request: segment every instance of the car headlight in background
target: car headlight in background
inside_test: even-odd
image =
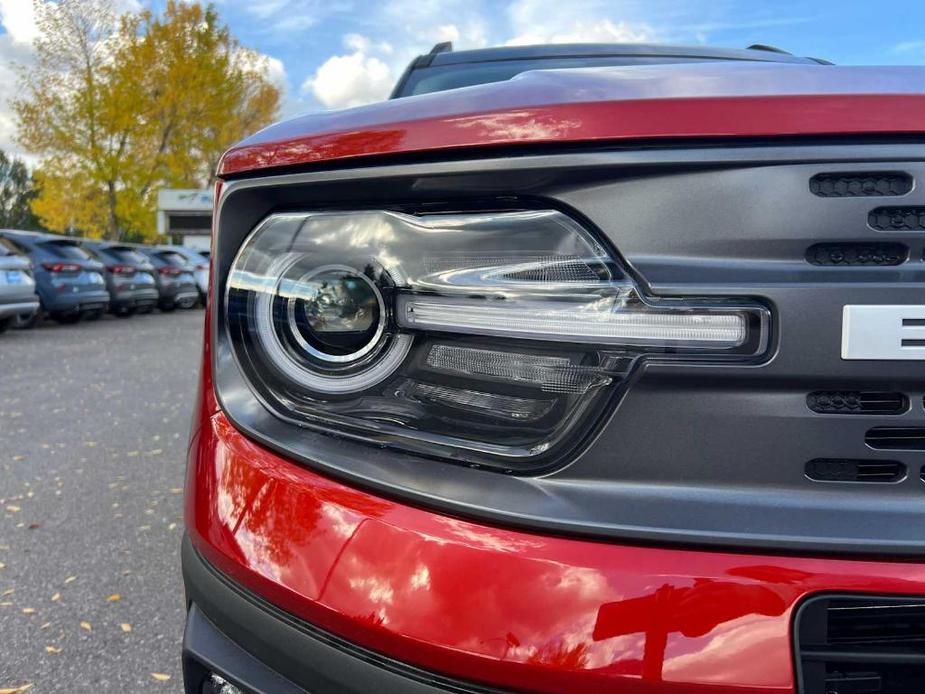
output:
[[[277,415],[308,425],[465,462],[528,473],[555,463],[585,437],[641,357],[711,361],[754,359],[767,349],[767,310],[750,301],[646,299],[604,246],[570,216],[552,209],[418,215],[375,211],[282,213],[269,216],[248,236],[231,268],[227,284],[227,327],[237,361],[250,386]]]

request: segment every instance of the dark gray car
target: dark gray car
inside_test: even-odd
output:
[[[194,267],[190,266],[185,257],[171,250],[166,250],[156,247],[140,245],[133,247],[145,255],[150,261],[154,267],[159,297],[158,307],[163,311],[171,311],[178,307],[186,309],[194,307],[199,301],[199,294],[194,275]]]
[[[84,318],[93,320],[100,317],[107,311],[110,299],[105,283],[104,266],[82,247],[76,239],[52,234],[14,230],[0,230],[0,235],[18,251],[28,255],[32,263],[36,287],[44,311],[54,319],[63,323],[72,323]]]
[[[36,314],[40,306],[30,261],[16,250],[13,245],[0,238],[0,332],[4,331],[18,319],[27,322]]]
[[[80,245],[106,266],[104,276],[111,299],[110,304],[110,312],[119,317],[128,317],[137,312],[148,313],[153,309],[160,299],[155,277],[156,270],[150,260],[143,254],[131,246],[123,243],[111,241],[80,239]]]

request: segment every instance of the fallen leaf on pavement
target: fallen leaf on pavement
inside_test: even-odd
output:
[[[119,594],[112,594],[107,598],[107,602],[114,603],[112,602],[117,602],[121,600],[121,595]]]
[[[21,694],[34,686],[31,682],[18,687],[6,688],[0,688],[0,694]]]
[[[92,626],[89,622],[85,621],[81,621],[80,623],[80,627],[85,630],[89,632],[93,631],[92,630]]]
[[[11,513],[15,513],[20,511],[21,510],[19,506],[15,505],[6,505],[6,510]]]
[[[132,627],[130,624],[126,623],[121,623],[120,626],[123,633],[128,633],[132,631]]]
[[[155,680],[163,682],[169,681],[172,677],[168,674],[158,673],[151,673],[151,675]]]
[[[60,647],[50,646],[46,646],[45,649],[47,653],[52,654],[56,654],[54,655],[61,653],[62,649]]]
[[[33,608],[23,608],[22,611],[23,614],[33,614],[37,611]]]
[[[76,580],[77,576],[68,576],[64,581],[65,585],[70,583]]]
[[[58,601],[60,598],[60,593],[55,593],[55,594],[51,596],[50,600],[54,602]]]

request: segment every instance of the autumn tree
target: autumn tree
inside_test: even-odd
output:
[[[209,185],[222,151],[239,139],[272,121],[278,110],[280,91],[269,81],[267,59],[239,45],[212,6],[169,0],[163,14],[146,11],[116,16],[110,0],[63,0],[57,3],[36,3],[40,36],[36,43],[37,66],[22,74],[22,97],[14,101],[22,146],[43,158],[35,177],[39,192],[32,208],[46,226],[54,230],[79,229],[94,237],[154,239],[154,207],[159,187],[203,187]]]
[[[23,161],[14,157],[10,157],[4,152],[0,150],[0,228],[15,229],[37,229],[41,226],[31,209],[31,204],[36,196],[36,192],[29,170]]]

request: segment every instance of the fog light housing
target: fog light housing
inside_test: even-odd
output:
[[[219,675],[212,673],[207,681],[203,685],[202,690],[202,694],[244,694],[243,690],[228,681]]]

